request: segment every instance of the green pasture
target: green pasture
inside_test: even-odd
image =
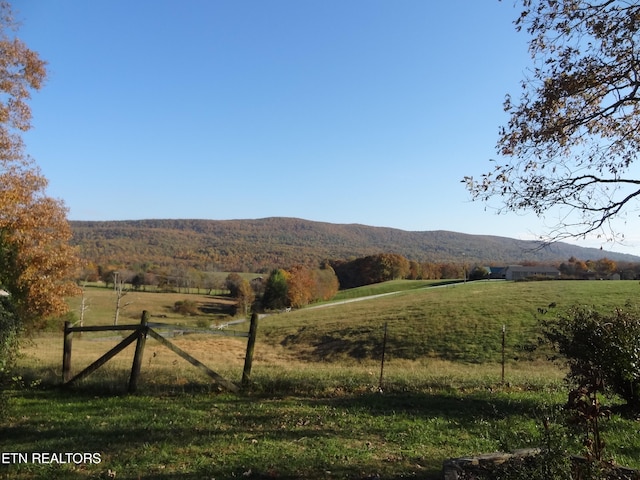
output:
[[[504,325],[507,361],[544,360],[548,352],[538,348],[539,331],[538,322],[540,318],[551,318],[576,304],[607,308],[638,302],[640,298],[640,285],[634,281],[565,281],[521,282],[479,281],[402,291],[361,302],[356,301],[323,308],[310,308],[270,317],[261,323],[260,331],[266,343],[281,344],[294,351],[303,352],[308,360],[338,360],[380,357],[385,325],[387,325],[387,351],[392,358],[420,359],[425,357],[477,363],[502,361],[502,331]],[[376,291],[367,291],[368,296]]]
[[[376,284],[338,291],[337,295],[328,303],[345,300],[383,294],[393,292],[416,290],[437,285],[443,285],[449,283],[457,283],[459,280],[394,280]]]
[[[379,393],[370,391],[346,392],[334,395],[248,395],[236,396],[193,392],[146,396],[99,396],[92,392],[57,392],[31,390],[14,394],[11,400],[11,410],[0,445],[3,452],[98,452],[101,457],[101,464],[67,465],[30,464],[3,466],[5,478],[79,479],[84,478],[108,478],[111,472],[124,479],[284,478],[291,479],[439,478],[442,461],[447,457],[534,445],[541,440],[540,419],[555,409],[539,405],[542,398],[551,405],[559,400],[557,393],[489,392],[484,390],[427,392],[421,391]]]
[[[525,372],[507,387],[486,381],[491,376],[481,365],[477,370],[439,364],[439,371],[448,373],[429,372],[428,365],[413,365],[421,372],[411,372],[406,363],[402,369],[389,368],[390,387],[381,392],[376,389],[377,375],[366,368],[319,365],[296,365],[277,370],[256,370],[256,388],[236,396],[201,388],[166,385],[164,390],[133,395],[116,395],[94,387],[65,391],[39,387],[16,389],[9,393],[8,417],[3,421],[0,448],[3,452],[77,452],[100,453],[100,464],[64,465],[21,464],[0,466],[0,479],[98,479],[107,478],[142,479],[273,478],[296,479],[440,479],[442,463],[446,458],[543,445],[545,441],[544,420],[550,418],[552,429],[573,452],[581,452],[580,436],[569,436],[564,424],[562,407],[567,395],[558,378],[529,377]],[[636,420],[616,414],[602,423],[609,458],[631,467],[639,467],[640,442]]]
[[[347,302],[347,297],[338,298],[340,303],[267,316],[260,320],[251,387],[236,395],[224,393],[151,344],[143,363],[143,377],[137,395],[125,395],[128,364],[107,364],[86,381],[70,390],[60,389],[53,381],[60,369],[58,346],[48,360],[33,358],[46,351],[34,337],[11,388],[3,393],[7,404],[0,426],[0,452],[99,452],[100,464],[0,464],[0,479],[218,479],[237,478],[260,479],[397,479],[401,478],[440,479],[442,463],[446,458],[543,445],[546,439],[543,423],[549,419],[554,437],[574,453],[582,453],[581,437],[568,426],[563,408],[567,396],[563,368],[548,361],[545,351],[537,348],[538,318],[550,318],[577,303],[605,309],[637,302],[640,284],[629,281],[559,281],[520,283],[482,281],[431,288],[417,282],[379,286],[359,292],[364,296],[399,291],[378,298]],[[640,469],[640,428],[636,419],[625,416],[615,397],[602,400],[614,409],[611,418],[601,421],[608,459]],[[212,369],[237,382],[242,368],[242,342],[238,339],[212,340],[202,334],[180,338],[180,346],[198,357],[209,353]],[[171,313],[173,302],[185,299],[185,294],[140,294],[130,306],[130,322],[135,323],[143,309],[164,317],[162,321],[189,324],[224,321],[225,316],[210,309],[193,318]],[[113,314],[114,292],[104,289],[87,290],[93,300],[87,323],[110,323]],[[506,344],[505,383],[501,381],[502,331],[504,324]],[[100,342],[86,342],[76,353],[99,348]],[[50,331],[42,338],[57,345],[60,337]],[[381,362],[385,324],[387,331],[384,371]],[[214,303],[211,297],[189,294],[204,304]]]

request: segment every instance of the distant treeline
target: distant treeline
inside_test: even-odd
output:
[[[146,271],[138,270],[119,269],[113,266],[87,266],[79,280],[92,282],[101,280],[108,285],[117,282],[130,285],[135,290],[172,291],[196,291],[212,294],[227,294],[237,300],[237,310],[246,315],[252,310],[278,310],[303,307],[316,302],[330,300],[340,290],[400,279],[420,280],[439,279],[461,279],[478,280],[490,277],[491,268],[480,264],[415,262],[397,254],[381,253],[349,260],[326,261],[315,267],[297,264],[287,268],[277,268],[266,274],[242,275],[238,273],[206,272],[194,269],[167,272],[163,269],[151,266]],[[618,262],[606,259],[584,261],[571,257],[566,261],[555,264],[564,279],[640,279],[640,263]],[[188,304],[182,303],[175,308],[187,308]]]
[[[469,272],[469,266],[462,263],[436,263],[411,261],[400,255],[389,253],[382,253],[358,258],[350,261],[338,260],[321,262],[319,266],[308,266],[300,264],[274,269],[262,275],[268,276],[275,270],[279,270],[296,273],[303,276],[300,272],[330,270],[338,279],[340,290],[397,279],[447,279],[462,278],[466,268]],[[154,290],[191,289],[210,291],[226,290],[226,274],[214,271],[203,271],[192,268],[186,269],[161,267],[152,265],[139,265],[135,270],[113,265],[99,265],[88,263],[78,277],[78,281],[102,281],[108,285],[113,283],[116,277],[136,290],[144,290],[148,287],[154,287]],[[260,271],[255,275],[261,275]]]
[[[462,263],[436,263],[411,261],[401,255],[390,253],[383,253],[359,258],[349,261],[335,261],[330,263],[338,278],[341,289],[351,288],[398,279],[434,279],[463,278],[466,266]]]
[[[618,262],[605,258],[594,260],[580,260],[574,257],[570,257],[566,262],[562,262],[557,266],[563,278],[568,279],[581,279],[608,278],[614,275],[618,275],[621,280],[634,280],[640,278],[640,263],[630,262]]]
[[[328,259],[332,261],[348,261],[382,253],[391,253],[400,255],[420,265],[437,265],[442,272],[429,273],[430,268],[421,268],[425,272],[418,274],[427,278],[453,276],[448,265],[460,265],[465,261],[482,265],[497,265],[560,262],[571,257],[596,260],[606,257],[618,261],[640,261],[637,257],[633,257],[560,243],[541,249],[536,242],[515,240],[505,237],[467,234],[443,231],[410,232],[396,229],[358,225],[343,225],[288,218],[269,218],[256,220],[154,220],[98,222],[70,221],[73,233],[72,243],[78,248],[80,255],[94,270],[112,267],[137,272],[155,272],[165,276],[184,275],[191,270],[203,272],[257,272],[267,275],[275,268],[287,268],[299,264],[314,268]]]
[[[397,254],[389,253],[382,253],[349,260],[334,260],[321,262],[315,266],[299,264],[288,267],[274,269],[263,275],[267,276],[278,270],[291,277],[291,283],[298,285],[311,282],[309,275],[318,277],[314,281],[326,285],[326,278],[320,281],[318,276],[328,275],[329,270],[336,277],[338,289],[346,289],[398,279],[418,280],[467,278],[473,280],[488,278],[490,266],[500,266],[494,262],[489,266],[476,263],[455,262],[415,262]],[[108,285],[114,282],[116,277],[138,290],[151,286],[156,290],[197,289],[211,292],[228,289],[226,273],[198,270],[194,268],[184,269],[177,268],[171,269],[150,265],[142,265],[136,270],[110,265],[87,264],[78,277],[78,281],[103,281]],[[625,280],[640,279],[640,263],[618,262],[605,258],[597,260],[580,260],[571,256],[567,261],[545,264],[558,268],[563,279],[580,279],[609,278],[616,275]],[[327,292],[319,293],[315,292],[311,294],[312,298],[326,298]],[[525,262],[524,265],[537,265],[532,262]],[[262,278],[258,271],[255,278]],[[329,290],[333,291],[333,284]]]

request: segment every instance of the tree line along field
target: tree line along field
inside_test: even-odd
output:
[[[291,218],[267,218],[255,220],[190,220],[74,221],[70,222],[73,233],[72,244],[78,246],[82,257],[95,266],[126,268],[147,271],[149,266],[159,266],[166,274],[183,276],[192,269],[203,271],[211,270],[266,272],[284,265],[318,265],[329,259],[336,260],[363,257],[384,252],[394,252],[418,262],[455,264],[454,268],[462,263],[461,252],[466,252],[466,261],[474,263],[504,265],[527,262],[557,263],[558,259],[576,258],[597,260],[606,257],[619,262],[638,262],[637,257],[592,249],[587,249],[564,243],[556,243],[552,249],[538,249],[538,242],[522,241],[498,236],[472,235],[443,231],[411,232],[396,229],[358,225],[342,225]]]
[[[399,291],[380,297],[271,315],[260,320],[251,389],[237,395],[222,393],[170,353],[148,343],[138,395],[123,396],[130,359],[101,369],[85,383],[68,392],[50,388],[60,367],[62,342],[55,327],[25,345],[21,362],[23,384],[45,377],[38,387],[13,389],[9,403],[9,417],[0,444],[1,451],[93,451],[101,453],[100,465],[12,465],[6,478],[108,478],[110,469],[119,478],[438,478],[445,458],[539,445],[543,438],[542,418],[558,419],[567,393],[562,381],[564,369],[547,361],[547,351],[532,348],[538,337],[537,319],[555,315],[574,304],[587,304],[606,309],[635,301],[640,285],[633,281],[603,281],[491,282],[483,281],[432,288],[425,281],[378,285],[379,292]],[[224,321],[222,313],[183,317],[170,311],[175,301],[191,298],[205,305],[217,300],[205,295],[132,292],[126,298],[131,303],[120,323],[136,323],[142,310],[164,316],[161,321],[195,326]],[[232,381],[240,380],[244,343],[239,339],[187,334],[175,342]],[[639,468],[640,448],[636,422],[615,414],[603,427],[609,455],[620,463]],[[86,292],[92,308],[86,312],[87,324],[107,324],[113,320],[114,291],[97,287]],[[74,340],[74,362],[96,354],[98,342]],[[501,384],[501,326],[506,325],[507,354],[505,384]],[[388,330],[385,369],[381,377],[380,358],[385,323]],[[361,294],[376,295],[377,287],[366,287]],[[69,301],[76,312],[78,298]]]

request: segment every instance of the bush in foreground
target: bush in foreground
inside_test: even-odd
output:
[[[630,408],[640,410],[640,312],[630,307],[626,309],[616,308],[612,313],[602,313],[592,308],[574,307],[566,314],[560,316],[555,320],[543,322],[543,335],[560,355],[567,361],[569,368],[568,378],[578,386],[584,387],[591,391],[608,390],[621,396]]]

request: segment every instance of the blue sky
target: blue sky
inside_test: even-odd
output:
[[[518,13],[511,1],[343,0],[63,0],[52,2],[14,0],[13,7],[22,23],[19,36],[49,63],[49,78],[45,87],[32,98],[34,128],[26,136],[27,149],[49,180],[49,194],[65,201],[71,220],[113,220],[159,218],[241,219],[282,216],[336,223],[356,223],[418,231],[438,229],[530,239],[545,231],[544,222],[532,215],[498,215],[471,200],[460,180],[466,175],[478,176],[490,168],[499,126],[507,120],[501,106],[506,93],[519,93],[519,83],[530,64],[525,35],[515,32],[512,22]],[[604,244],[604,248],[640,254],[640,238],[636,245],[629,231],[630,247]],[[595,241],[578,243],[584,246],[601,246]]]

